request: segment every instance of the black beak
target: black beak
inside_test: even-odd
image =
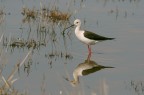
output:
[[[73,23],[72,25],[71,25],[63,30],[63,34],[64,32],[65,31],[70,28],[75,26],[74,25]]]
[[[71,25],[65,29],[67,29],[75,26],[74,25],[74,24]]]

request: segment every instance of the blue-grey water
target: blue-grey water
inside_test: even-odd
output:
[[[0,68],[2,72],[1,75],[6,79],[10,75],[16,64],[20,63],[25,57],[32,48],[28,49],[27,47],[12,48],[9,44],[13,39],[19,39],[29,40],[33,39],[37,41],[44,41],[46,45],[43,45],[37,48],[32,50],[32,52],[25,62],[14,75],[14,79],[17,78],[12,87],[20,93],[26,93],[29,95],[144,95],[144,36],[143,38],[144,32],[144,0],[82,0],[80,1],[72,0],[9,0],[0,0],[0,9],[4,11],[4,15],[0,15],[0,19],[4,18],[0,25],[0,36],[2,39],[0,43]],[[65,37],[61,33],[61,29],[59,23],[55,25],[50,25],[48,21],[46,26],[49,31],[51,31],[53,26],[55,31],[53,35],[49,33],[38,33],[37,29],[38,25],[38,21],[32,21],[29,23],[24,23],[21,21],[25,18],[21,13],[24,6],[30,9],[40,10],[41,5],[50,8],[57,7],[60,11],[64,12],[68,12],[72,14],[70,20],[71,25],[76,18],[81,19],[82,23],[82,29],[89,30],[104,36],[110,37],[114,37],[115,39],[111,41],[100,42],[92,47],[92,53],[91,60],[95,61],[99,65],[115,67],[116,68],[107,68],[96,72],[89,75],[80,77],[80,83],[77,87],[73,87],[69,81],[69,80],[73,80],[73,71],[78,65],[86,60],[88,55],[87,46],[83,44],[75,37],[74,32],[74,27],[65,32]],[[7,45],[3,45],[4,42],[8,42]],[[1,85],[4,83],[0,81]]]

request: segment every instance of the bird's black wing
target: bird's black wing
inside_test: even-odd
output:
[[[95,66],[89,69],[83,70],[82,73],[83,76],[93,73],[106,68],[113,68],[115,67],[107,66],[97,65],[99,66]]]
[[[89,31],[85,31],[84,34],[85,37],[92,40],[100,40],[98,41],[107,40],[111,40],[115,38],[109,38],[102,36],[99,35]]]
[[[102,68],[98,66],[99,67],[94,67],[90,69],[83,70],[82,73],[83,76],[96,72],[102,69],[105,69],[103,68]]]

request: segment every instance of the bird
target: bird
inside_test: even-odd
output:
[[[96,72],[106,68],[113,68],[115,67],[107,66],[103,66],[96,63],[95,61],[91,60],[89,56],[88,57],[85,61],[81,63],[74,69],[73,74],[73,80],[70,81],[72,86],[74,86],[74,87],[78,85],[80,83],[79,78],[81,76],[85,76]]]
[[[75,23],[71,26],[76,26],[75,30],[75,34],[76,36],[80,41],[88,46],[88,51],[91,56],[92,51],[91,50],[91,45],[93,45],[97,43],[98,42],[99,42],[107,40],[112,40],[115,38],[110,38],[99,35],[94,33],[90,31],[85,30],[81,30],[81,23],[80,19],[77,19],[73,22]]]

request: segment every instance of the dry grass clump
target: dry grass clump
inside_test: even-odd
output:
[[[23,21],[22,19],[23,23],[32,21],[36,20],[36,19],[38,15],[38,10],[37,12],[34,8],[32,9],[28,9],[30,8],[23,7],[23,8],[21,13],[24,17]]]
[[[71,13],[69,12],[62,12],[59,10],[57,9],[59,8],[50,8],[52,9],[48,8],[42,8],[39,10],[37,10],[33,8],[34,9],[28,9],[30,8],[23,7],[22,12],[21,12],[24,17],[23,22],[23,23],[33,21],[37,19],[39,19],[39,21],[46,21],[47,23],[50,22],[57,23],[62,22],[69,21],[70,17],[71,17]]]
[[[68,21],[71,15],[70,13],[65,13],[55,9],[53,11],[52,9],[49,13],[49,17],[52,22],[66,21]]]

